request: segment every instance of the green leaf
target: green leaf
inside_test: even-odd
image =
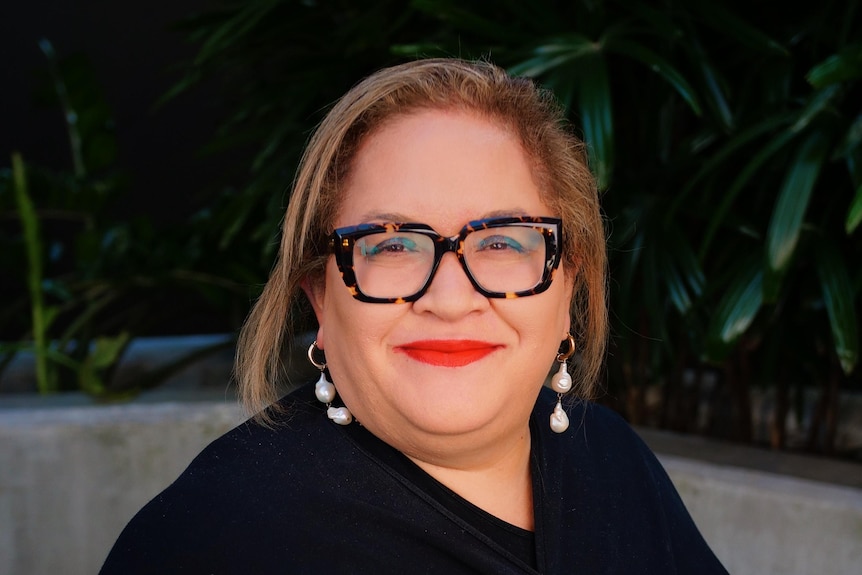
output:
[[[690,6],[692,10],[700,11],[703,23],[717,31],[723,38],[732,39],[760,51],[785,56],[790,55],[786,48],[756,27],[732,13],[720,2],[691,2]]]
[[[413,0],[410,5],[416,9],[432,16],[437,19],[446,21],[459,30],[478,34],[488,38],[494,38],[512,42],[523,36],[519,26],[504,26],[492,18],[486,18],[480,15],[488,14],[486,10],[478,10],[463,6],[463,2],[447,0]]]
[[[697,172],[686,184],[674,198],[672,203],[666,213],[666,221],[671,222],[689,194],[695,189],[702,189],[702,180],[714,172],[726,169],[728,159],[734,154],[750,142],[772,132],[778,128],[789,123],[793,117],[789,113],[769,117],[753,126],[738,133],[727,141],[720,149],[708,154],[708,158]]]
[[[62,351],[49,346],[46,353],[48,359],[55,363],[66,367],[73,371],[78,371],[80,368],[80,363]],[[56,372],[52,372],[52,375],[56,376]]]
[[[536,78],[552,70],[584,56],[597,52],[599,46],[587,37],[575,34],[554,38],[547,42],[541,44],[531,50],[532,57],[509,67],[507,71],[510,75]]]
[[[862,149],[854,150],[847,154],[846,159],[846,164],[850,178],[851,186],[858,187],[862,186]]]
[[[767,230],[766,243],[767,264],[772,271],[780,273],[787,267],[794,252],[810,198],[826,156],[827,148],[824,136],[816,132],[802,142],[785,177]]]
[[[790,129],[795,132],[800,132],[807,128],[813,119],[817,117],[823,110],[831,106],[836,95],[840,93],[840,86],[833,85],[816,92],[805,107],[801,112],[797,120]]]
[[[565,68],[557,68],[549,72],[545,77],[544,84],[546,88],[551,90],[562,106],[567,116],[571,115],[571,111],[574,104],[577,99],[576,94],[577,88],[576,73],[569,66]]]
[[[862,44],[848,45],[838,53],[832,55],[816,65],[806,74],[807,81],[813,86],[818,89],[848,81],[862,79]]]
[[[846,232],[848,235],[853,233],[862,221],[862,186],[859,186],[856,191],[855,197],[848,211],[845,227]]]
[[[444,52],[443,48],[438,43],[428,43],[394,44],[389,47],[389,53],[393,55],[398,56],[413,58],[421,57]]]
[[[61,310],[58,306],[53,305],[51,306],[45,306],[43,315],[44,329],[47,331],[59,315]]]
[[[760,149],[756,155],[750,160],[736,178],[723,196],[708,225],[698,255],[700,261],[704,261],[716,232],[725,222],[729,209],[737,196],[745,187],[766,161],[780,150],[796,135],[788,130],[781,133]]]
[[[81,389],[91,394],[100,394],[105,392],[105,387],[103,377],[105,370],[114,365],[130,342],[130,334],[125,331],[114,337],[104,336],[95,338],[94,345],[82,362],[78,371],[78,378]]]
[[[644,211],[640,206],[634,205],[625,206],[623,211],[614,222],[614,231],[609,239],[609,249],[617,263],[617,271],[612,275],[614,284],[620,286],[614,311],[624,323],[634,324],[633,316],[635,307],[639,309],[642,304],[640,296],[629,287],[635,285],[641,267],[645,233],[644,229],[639,225],[644,216]]]
[[[675,14],[661,7],[654,7],[645,2],[632,2],[627,8],[636,21],[643,22],[652,35],[657,36],[666,41],[675,42],[684,37],[685,35],[678,23],[674,18]]]
[[[733,131],[734,121],[732,112],[717,77],[714,67],[704,57],[700,62],[700,68],[703,75],[709,97],[709,101],[723,129],[727,132]]]
[[[828,315],[836,352],[844,372],[849,375],[855,368],[859,355],[859,340],[857,328],[857,317],[854,302],[853,286],[846,266],[840,254],[839,247],[833,243],[825,240],[819,245],[816,261],[817,271],[820,281],[823,299]]]
[[[198,84],[201,80],[201,71],[196,69],[189,72],[172,86],[156,100],[152,107],[152,111],[160,111],[169,102],[181,94],[185,93],[192,87]]]
[[[763,301],[762,293],[763,271],[757,260],[753,258],[741,266],[736,276],[731,282],[717,306],[714,314],[711,319],[707,337],[708,343],[707,347],[709,358],[716,361],[721,361],[726,355],[729,350],[746,331],[750,327],[762,305]]]
[[[608,187],[613,170],[614,156],[614,139],[611,95],[606,63],[602,57],[596,55],[580,60],[578,67],[579,104],[585,141],[591,150],[591,160],[599,189],[604,191]]]
[[[217,27],[205,40],[194,61],[194,65],[201,65],[213,58],[217,58],[219,53],[224,52],[226,48],[236,45],[245,36],[274,9],[278,6],[280,0],[259,0],[245,6],[234,16]]]
[[[837,159],[850,157],[854,152],[862,146],[862,114],[859,114],[853,121],[847,129],[843,138],[836,148],[831,159]]]
[[[82,338],[94,320],[98,313],[118,299],[119,295],[105,288],[95,287],[88,291],[83,308],[76,311],[75,317],[68,325],[62,333],[58,343],[59,349],[65,349],[73,340]]]
[[[688,104],[696,115],[700,116],[703,112],[695,91],[687,80],[666,60],[642,44],[615,34],[608,34],[600,40],[605,51],[627,56],[646,65],[650,69],[658,74],[672,86]]]
[[[525,73],[529,75],[541,71],[547,71],[546,82],[547,87],[553,90],[567,111],[573,106],[573,100],[577,100],[580,124],[583,132],[583,139],[590,149],[590,157],[591,167],[596,177],[599,189],[603,190],[607,188],[612,171],[614,154],[612,106],[607,68],[603,58],[595,50],[595,45],[584,38],[572,45],[568,53],[561,47],[545,45],[546,52],[563,52],[567,55],[554,58],[541,64],[535,59],[520,64],[509,70],[510,73]],[[558,59],[566,62],[565,66],[557,64]]]
[[[643,256],[641,294],[643,304],[640,311],[645,311],[649,322],[649,329],[648,334],[651,338],[660,342],[665,351],[672,355],[671,339],[667,330],[668,324],[666,317],[665,306],[659,288],[664,281],[658,265],[658,257],[660,248],[654,244],[647,246]]]
[[[702,294],[706,282],[703,271],[690,245],[678,229],[674,229],[663,235],[663,243],[660,255],[660,266],[661,274],[665,282],[671,302],[682,315],[687,315]]]
[[[104,336],[95,338],[94,346],[88,358],[91,366],[95,369],[103,369],[115,363],[130,341],[130,334],[127,332],[123,332],[118,335],[111,337]]]
[[[692,301],[683,278],[676,267],[669,260],[661,260],[662,271],[662,275],[668,291],[668,295],[672,304],[681,315],[686,315],[692,306]]]

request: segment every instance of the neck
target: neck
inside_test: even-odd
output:
[[[460,453],[454,457],[451,451],[444,454],[406,453],[409,458],[432,477],[471,503],[502,520],[527,530],[533,530],[534,525],[530,455],[531,447],[529,425],[520,434],[508,440],[497,440],[490,450],[484,450],[480,457],[477,453]]]

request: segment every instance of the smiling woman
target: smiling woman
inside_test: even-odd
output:
[[[606,334],[604,235],[596,190],[581,144],[568,131],[551,99],[528,81],[510,78],[491,64],[448,60],[426,60],[383,70],[360,83],[338,102],[309,143],[285,219],[279,262],[243,330],[237,370],[245,401],[256,417],[207,447],[178,480],[134,517],[105,563],[102,573],[406,573],[725,573],[697,530],[657,460],[622,420],[587,401],[602,363]],[[292,303],[306,297],[320,326],[307,357],[322,372],[318,381],[280,399],[275,396]],[[542,387],[555,364],[552,390]],[[562,396],[575,387],[571,402]]]
[[[557,269],[556,248],[548,256],[543,237],[553,233],[553,228],[515,226],[516,230],[529,229],[539,236],[538,273],[527,277],[517,290],[498,292],[494,298],[476,288],[477,274],[464,271],[488,267],[472,245],[489,230],[506,230],[502,227],[480,228],[512,222],[487,218],[492,214],[528,214],[540,221],[554,214],[538,188],[520,142],[505,129],[470,111],[420,110],[391,121],[370,136],[359,148],[333,225],[339,227],[381,222],[378,214],[396,215],[398,222],[421,222],[447,236],[457,235],[455,253],[440,253],[439,264],[420,274],[406,268],[404,281],[426,280],[418,287],[397,294],[411,305],[370,305],[344,288],[344,282],[334,258],[329,258],[323,277],[308,281],[306,291],[320,323],[316,345],[325,352],[330,374],[346,405],[367,429],[421,465],[429,460],[448,468],[447,459],[460,460],[483,444],[483,457],[496,460],[517,445],[528,454],[527,420],[560,343],[568,335],[573,272],[565,262]],[[505,258],[493,260],[494,271],[479,276],[487,283],[495,276],[520,281]],[[467,343],[485,353],[444,352],[438,341]],[[477,359],[456,369],[441,369],[440,363],[458,363],[465,358]],[[420,358],[450,356],[433,364],[415,360],[417,350]],[[478,232],[462,227],[474,220]],[[489,384],[464,385],[485,379]],[[403,282],[389,280],[393,289]],[[507,298],[510,293],[531,297]]]

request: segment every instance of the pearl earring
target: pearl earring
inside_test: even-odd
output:
[[[320,377],[315,385],[315,397],[322,403],[326,404],[327,408],[327,416],[335,423],[341,425],[347,425],[351,423],[353,419],[352,415],[347,407],[334,407],[331,405],[336,396],[336,389],[333,383],[327,379],[325,372],[326,367],[326,363],[320,363],[314,359],[314,351],[318,349],[315,340],[308,349],[307,355],[309,360],[316,368],[320,370]]]
[[[550,417],[550,428],[556,433],[563,433],[569,426],[569,419],[561,404],[562,395],[570,391],[573,385],[572,376],[568,373],[567,364],[567,360],[575,353],[576,347],[574,337],[570,333],[567,337],[568,349],[565,353],[558,353],[556,359],[560,364],[558,371],[552,378],[551,383],[551,388],[557,392],[557,403]]]

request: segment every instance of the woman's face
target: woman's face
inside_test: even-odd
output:
[[[323,285],[306,288],[319,321],[318,344],[323,350],[334,382],[346,406],[365,427],[410,456],[441,439],[494,437],[506,433],[526,433],[530,412],[560,344],[568,332],[571,289],[570,271],[560,266],[549,289],[541,294],[512,299],[488,299],[475,290],[453,252],[445,254],[426,293],[414,303],[396,304],[365,303],[353,298],[342,280],[333,256],[328,259]],[[334,227],[338,228],[365,223],[410,222],[427,224],[446,237],[457,234],[470,220],[510,215],[556,216],[542,200],[520,142],[497,125],[468,112],[425,110],[395,119],[371,135],[359,148]],[[465,347],[480,348],[472,353],[457,352]]]

